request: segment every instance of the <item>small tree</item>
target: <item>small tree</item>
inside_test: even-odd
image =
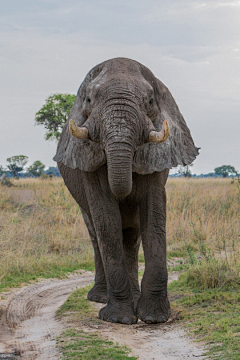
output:
[[[214,169],[215,174],[220,176],[224,177],[224,178],[229,176],[232,175],[238,175],[238,173],[234,167],[229,165],[223,165]]]
[[[35,121],[37,125],[43,125],[47,131],[45,135],[45,140],[59,140],[62,130],[68,118],[71,109],[73,105],[77,95],[69,94],[53,94],[46,99],[45,103],[41,109],[36,113],[35,117]]]
[[[41,161],[38,160],[36,161],[28,168],[28,172],[32,175],[38,177],[43,173],[45,166]]]
[[[7,158],[7,162],[8,162],[7,166],[8,170],[12,175],[13,177],[17,177],[27,163],[28,161],[28,157],[23,155],[19,155],[17,156],[13,156],[9,158]]]
[[[185,177],[192,177],[192,173],[190,167],[191,167],[194,165],[192,164],[185,166],[180,165],[178,168],[178,173],[184,176]]]
[[[1,176],[6,172],[3,167],[4,166],[0,165],[0,176]]]

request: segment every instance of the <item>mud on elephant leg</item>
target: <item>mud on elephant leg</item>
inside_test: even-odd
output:
[[[137,311],[139,318],[147,323],[153,323],[166,322],[170,315],[170,306],[167,295],[167,281],[168,279],[166,261],[166,237],[165,233],[166,219],[166,198],[164,185],[165,185],[163,174],[154,173],[157,174],[152,177],[152,182],[146,197],[141,205],[140,214],[141,212],[141,232],[145,261],[145,271],[141,285],[141,295],[138,304]]]
[[[123,230],[123,245],[125,256],[125,260],[130,281],[134,300],[134,308],[136,311],[138,301],[140,296],[140,291],[138,279],[138,254],[140,243],[140,231],[137,229],[132,228],[128,228]]]
[[[82,211],[82,214],[90,236],[94,251],[95,269],[95,283],[93,287],[89,292],[87,296],[88,300],[102,303],[106,303],[107,301],[107,287],[105,274],[100,252],[99,249],[97,241],[97,237],[94,228],[91,217]]]

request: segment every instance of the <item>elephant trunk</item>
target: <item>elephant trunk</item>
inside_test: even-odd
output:
[[[101,131],[100,135],[104,145],[107,159],[108,177],[110,189],[117,198],[122,199],[128,196],[132,190],[132,165],[134,153],[141,139],[143,131],[141,116],[137,109],[137,104],[133,101],[134,97],[125,92],[125,97],[120,98],[119,94],[110,94],[113,98],[110,102],[109,98],[103,114]]]
[[[132,147],[128,144],[121,142],[116,142],[106,148],[107,161],[108,171],[108,177],[110,188],[113,193],[117,198],[122,199],[126,197],[131,193],[132,187],[132,169],[133,151]]]

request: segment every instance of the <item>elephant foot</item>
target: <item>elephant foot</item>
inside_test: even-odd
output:
[[[150,324],[153,323],[163,323],[167,321],[171,313],[170,306],[167,296],[164,300],[160,297],[156,298],[156,296],[152,297],[153,298],[149,297],[145,298],[141,295],[141,296],[138,303],[137,309],[137,313],[139,317],[139,319],[145,322]]]
[[[102,303],[107,303],[107,289],[106,284],[102,285],[97,285],[95,284],[92,289],[88,292],[87,299],[91,301]]]
[[[120,323],[129,325],[137,323],[137,317],[133,309],[133,306],[128,303],[118,302],[113,303],[115,304],[108,303],[105,307],[100,310],[99,314],[99,318],[105,321],[116,323]]]

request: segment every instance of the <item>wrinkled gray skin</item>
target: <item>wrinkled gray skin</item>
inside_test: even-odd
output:
[[[88,73],[79,90],[68,121],[62,133],[55,158],[66,185],[72,195],[79,205],[91,238],[95,254],[95,284],[88,294],[88,299],[97,302],[107,302],[106,306],[100,310],[99,317],[103,320],[128,324],[136,323],[138,317],[147,323],[167,322],[170,312],[170,307],[167,295],[166,239],[165,229],[166,223],[166,202],[165,185],[169,170],[173,166],[190,164],[197,156],[198,150],[194,145],[190,132],[175,102],[166,86],[157,79],[147,68],[133,60],[122,58],[115,58],[96,66]],[[164,119],[168,121],[170,129],[170,137],[161,144],[147,142],[150,130],[160,130]],[[70,134],[68,124],[71,118],[79,125],[89,129],[89,139],[77,139]],[[141,238],[144,251],[145,269],[140,291],[138,281],[138,252]]]

